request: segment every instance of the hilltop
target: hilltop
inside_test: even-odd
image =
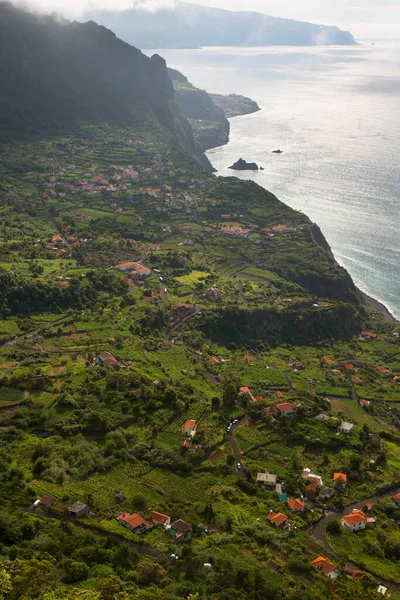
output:
[[[0,143],[0,591],[5,600],[217,600],[378,599],[378,585],[388,588],[392,600],[400,600],[398,560],[400,513],[400,325],[369,308],[347,272],[338,265],[317,225],[253,182],[213,176],[188,152],[175,125],[167,126],[172,112],[186,128],[172,89],[163,67],[148,84],[164,91],[153,106],[141,87],[132,90],[140,108],[126,123],[98,117],[99,99],[81,122],[69,113],[68,121],[40,129],[36,117],[44,111],[38,97],[23,126],[20,113]],[[26,17],[18,12],[24,26],[14,22],[14,46],[8,39],[7,46],[24,66],[39,41],[24,44]],[[8,80],[0,79],[0,104],[10,112]],[[39,19],[42,33],[60,31],[51,19]],[[15,69],[13,92],[25,84],[22,70]],[[47,96],[49,114],[58,115],[57,96]],[[112,115],[121,100],[108,91]],[[63,56],[69,56],[69,46],[60,33]],[[80,106],[78,87],[72,96],[76,109]],[[33,57],[30,72],[39,72],[38,60]],[[51,88],[54,74],[45,70]],[[16,95],[16,107],[26,102]],[[48,49],[46,34],[41,43]]]
[[[178,1],[174,6],[161,9],[157,11],[149,11],[140,8],[118,12],[92,11],[84,15],[83,19],[92,19],[112,29],[122,39],[140,48],[193,48],[203,46],[260,46],[277,45],[300,46],[331,45],[352,45],[356,43],[352,34],[333,26],[327,26],[268,16],[260,13],[243,11],[238,12],[196,5]]]

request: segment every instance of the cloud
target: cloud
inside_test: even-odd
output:
[[[76,18],[87,12],[100,11],[118,12],[135,8],[139,8],[151,11],[155,11],[163,8],[175,6],[175,0],[15,0],[14,4],[30,10],[41,13],[51,13],[55,12],[63,16],[71,18]]]

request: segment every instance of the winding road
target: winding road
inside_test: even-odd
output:
[[[384,494],[380,495],[376,495],[353,504],[347,507],[342,512],[331,512],[324,515],[324,516],[313,529],[313,533],[315,538],[322,543],[325,548],[339,559],[342,560],[347,560],[335,551],[330,545],[327,539],[326,533],[326,529],[329,522],[335,519],[340,519],[344,516],[351,513],[355,509],[363,510],[367,502],[374,504],[376,502],[385,498],[391,497],[400,491],[400,487]],[[400,585],[384,579],[376,575],[364,567],[360,566],[354,561],[348,565],[356,570],[364,571],[372,575],[378,582],[386,587],[391,588],[400,593]]]

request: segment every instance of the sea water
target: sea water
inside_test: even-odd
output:
[[[209,151],[208,156],[220,176],[234,175],[244,179],[251,179],[272,192],[290,206],[305,213],[320,226],[337,259],[349,272],[360,288],[385,304],[400,319],[400,42],[365,42],[355,47],[326,47],[208,48],[197,50],[161,50],[169,65],[182,71],[193,84],[210,92],[244,94],[258,102],[263,111],[250,115],[231,119],[230,144]],[[240,157],[264,167],[264,171],[238,173],[227,169]],[[274,149],[281,149],[283,154],[272,154]]]

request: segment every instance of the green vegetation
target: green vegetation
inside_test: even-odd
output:
[[[389,491],[397,489],[400,472],[399,350],[398,325],[369,310],[345,270],[338,266],[317,227],[254,183],[213,177],[184,150],[192,130],[182,136],[168,118],[175,115],[182,128],[188,127],[172,101],[168,108],[159,104],[168,84],[164,63],[135,56],[128,68],[153,61],[149,81],[152,104],[136,97],[134,115],[144,112],[139,123],[92,119],[32,135],[3,137],[0,154],[0,598],[6,600],[122,599],[149,600],[306,600],[376,598],[377,582],[366,575],[355,581],[342,574],[333,582],[310,565],[318,555],[327,555],[342,572],[346,560],[397,585],[400,513]],[[326,538],[342,559],[330,553],[312,533],[324,510],[341,510],[378,493],[388,494],[373,509],[376,527],[350,535],[331,525]],[[188,523],[192,531],[186,542],[179,543],[179,524],[166,531],[159,524],[140,536],[118,522],[119,513],[138,513],[150,523],[154,510]],[[325,486],[335,488],[331,497],[321,497],[322,484],[307,490],[307,469],[322,478]],[[288,516],[281,529],[265,518],[273,511]],[[107,53],[118,41],[89,24],[81,27],[107,37]],[[293,513],[286,501],[303,497],[304,509]],[[73,517],[68,508],[77,502],[84,503],[83,514]],[[266,474],[275,475],[278,486],[261,483]],[[349,433],[340,432],[342,419],[354,425]],[[70,103],[82,117],[82,106],[74,95]],[[337,472],[346,475],[346,486],[333,481]],[[71,34],[75,44],[81,26],[77,24]]]

